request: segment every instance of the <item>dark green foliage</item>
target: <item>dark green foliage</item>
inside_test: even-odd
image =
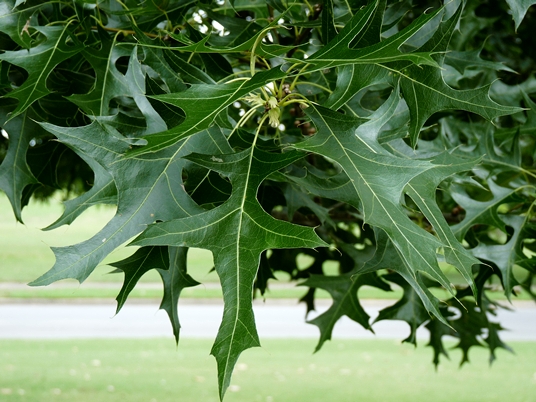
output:
[[[241,351],[259,344],[251,302],[258,289],[265,298],[276,271],[283,271],[305,288],[307,312],[315,308],[315,288],[329,291],[333,305],[310,322],[321,330],[317,350],[330,338],[335,324],[344,314],[368,330],[375,328],[359,300],[359,288],[369,285],[388,292],[394,286],[403,288],[403,299],[381,311],[376,320],[405,320],[411,328],[407,342],[416,343],[416,330],[424,325],[429,331],[436,365],[445,351],[444,336],[456,337],[465,362],[472,346],[488,347],[492,362],[497,348],[508,348],[499,338],[500,324],[492,320],[498,305],[489,300],[490,280],[497,276],[508,299],[522,289],[535,295],[534,169],[536,121],[532,1],[449,1],[441,8],[437,2],[327,0],[317,4],[301,1],[108,1],[45,2],[1,0],[0,7],[0,126],[7,135],[0,140],[0,188],[10,199],[16,220],[32,195],[43,199],[58,190],[79,196],[65,203],[65,212],[49,229],[72,223],[88,206],[116,203],[117,213],[96,236],[73,246],[54,248],[57,263],[31,285],[45,285],[69,277],[83,282],[110,252],[131,239],[140,247],[130,258],[112,264],[126,278],[117,298],[119,310],[142,275],[155,268],[163,279],[164,297],[160,307],[168,312],[177,341],[180,329],[177,302],[183,288],[199,284],[188,274],[186,255],[189,246],[211,249],[222,286],[225,310],[212,353],[216,358],[222,399]],[[338,264],[338,274],[326,272],[326,262]],[[452,296],[440,301],[438,289],[446,290]],[[297,261],[305,255],[311,260],[306,267]]]

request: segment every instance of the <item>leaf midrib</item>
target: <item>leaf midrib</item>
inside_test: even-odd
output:
[[[240,306],[241,302],[240,295],[240,243],[243,220],[243,216],[245,213],[244,209],[246,200],[246,196],[249,185],[250,175],[255,147],[255,143],[254,142],[249,155],[249,161],[246,176],[246,180],[244,186],[244,190],[239,210],[239,219],[236,240],[236,299],[235,316],[233,324],[233,329],[231,334],[230,345],[227,353],[224,371],[223,374],[224,381],[228,374],[229,366],[229,361],[231,357],[233,344],[237,326],[239,319]]]
[[[387,209],[383,204],[380,199],[375,192],[364,178],[351,159],[346,151],[346,149],[338,139],[322,115],[319,112],[318,114],[323,121],[326,126],[329,130],[332,136],[339,145],[352,165],[354,169],[361,178],[363,182],[369,189],[377,201],[397,230],[407,242],[410,246],[421,258],[430,269],[434,272],[433,268],[428,262],[409,240],[405,235],[403,231],[399,229],[398,223],[394,220]],[[350,179],[355,190],[356,194],[359,194],[353,180]]]
[[[208,119],[212,118],[212,120],[216,116],[224,109],[228,106],[228,102],[224,102],[211,113],[204,118],[200,119],[196,124],[180,134],[184,138],[189,136],[191,132],[195,130],[198,126],[202,124]],[[168,140],[159,143],[152,146],[146,146],[143,150],[145,151],[140,153],[141,155],[149,153],[154,153],[168,146],[167,144],[176,142],[177,140],[176,136],[174,136]],[[223,95],[205,99],[217,99],[221,97],[225,98],[226,97],[230,99],[249,81],[243,81],[245,82],[229,95]],[[206,98],[197,98],[199,100]],[[185,117],[188,119],[188,116]]]
[[[155,180],[153,185],[147,193],[147,195],[139,205],[137,209],[132,213],[130,215],[129,219],[124,222],[121,226],[101,243],[96,247],[89,253],[84,256],[73,263],[67,266],[62,270],[58,271],[53,277],[57,277],[61,273],[68,271],[75,265],[82,261],[86,260],[107,244],[111,238],[115,237],[118,233],[122,231],[124,227],[132,221],[137,215],[140,210],[144,205],[146,201],[152,193],[156,185],[164,174],[166,174],[167,169],[177,155],[187,143],[189,139],[186,139],[169,160],[168,163],[156,180]],[[192,216],[186,211],[184,212],[189,216]]]
[[[379,66],[388,70],[394,74],[397,74],[411,82],[414,87],[416,83],[417,84],[443,97],[455,102],[470,105],[467,107],[477,107],[479,108],[500,111],[500,109],[489,106],[484,105],[474,104],[464,100],[453,97],[432,87],[427,86],[422,82],[414,79],[400,71],[386,66],[381,64],[376,64]],[[462,90],[456,90],[447,85],[441,75],[440,79],[446,88],[460,93],[469,93],[474,91],[478,91],[486,88],[485,86],[474,89]],[[501,107],[507,108],[507,106],[503,106]],[[492,101],[490,97],[490,101]]]
[[[38,77],[33,81],[37,83],[32,87],[30,94],[26,97],[26,101],[22,105],[20,104],[16,107],[19,109],[26,108],[29,102],[32,102],[32,97],[38,86],[41,81],[43,75],[46,71],[55,53],[58,48],[57,44],[61,41],[66,30],[69,24],[66,24],[59,37],[57,41],[52,48],[46,50],[46,51],[50,50],[51,54],[47,60],[45,66],[41,70]],[[45,84],[45,90],[48,91],[48,90]],[[34,55],[29,57],[36,57]]]

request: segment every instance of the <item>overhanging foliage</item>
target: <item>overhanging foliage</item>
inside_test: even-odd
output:
[[[370,318],[359,303],[358,290],[367,285],[386,291],[397,285],[405,291],[402,300],[382,311],[377,319],[406,320],[412,331],[405,341],[416,343],[415,331],[424,324],[429,331],[436,365],[445,352],[444,336],[457,337],[466,362],[472,345],[488,346],[492,361],[497,347],[505,347],[497,333],[502,327],[491,318],[499,305],[488,297],[490,279],[497,276],[508,299],[522,287],[534,297],[534,145],[536,107],[530,96],[536,92],[532,40],[522,18],[531,17],[530,1],[448,1],[445,5],[407,0],[288,2],[280,0],[250,1],[41,1],[1,0],[0,7],[0,124],[3,130],[0,172],[0,187],[10,199],[17,220],[32,194],[44,198],[59,188],[79,196],[65,203],[65,212],[48,230],[73,222],[85,209],[98,204],[116,204],[118,212],[97,235],[79,244],[52,249],[57,259],[53,267],[30,285],[45,285],[69,277],[83,282],[107,255],[127,241],[139,247],[133,256],[113,264],[126,278],[117,298],[119,311],[141,276],[153,268],[160,272],[165,290],[161,307],[168,312],[178,342],[180,330],[177,302],[182,289],[199,284],[187,273],[186,256],[189,246],[211,250],[223,289],[224,315],[212,352],[217,361],[221,399],[229,385],[233,368],[242,350],[259,345],[252,306],[253,295],[265,292],[275,271],[283,271],[309,289],[302,300],[313,310],[315,289],[326,289],[334,299],[331,308],[310,322],[320,328],[319,348],[330,337],[336,321],[344,315],[371,330]],[[323,262],[338,261],[339,276],[324,275]],[[304,269],[296,264],[300,253],[312,257],[312,264]],[[444,270],[454,266],[460,280],[455,284]],[[445,288],[452,296],[440,301],[434,288]]]

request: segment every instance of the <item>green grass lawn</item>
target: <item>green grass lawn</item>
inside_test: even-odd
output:
[[[90,208],[72,224],[52,231],[42,231],[38,229],[48,226],[61,215],[63,208],[59,202],[53,200],[47,203],[33,202],[23,210],[24,225],[15,221],[8,201],[4,194],[0,194],[0,282],[27,283],[37,278],[53,266],[55,258],[49,246],[66,246],[88,239],[102,228],[116,212],[113,207],[102,206]],[[124,247],[117,250],[99,266],[81,287],[76,280],[64,280],[47,287],[16,289],[0,289],[0,298],[49,298],[53,299],[74,298],[115,298],[121,286],[123,274],[109,274],[114,269],[104,264],[122,259],[134,252],[135,247]],[[209,251],[200,249],[190,249],[188,255],[188,268],[191,275],[201,283],[208,283],[207,287],[201,286],[184,290],[183,297],[196,298],[221,298],[221,290],[213,287],[218,281],[216,273],[211,271],[213,264],[212,255]],[[305,288],[290,285],[278,287],[276,281],[266,296],[270,298],[284,298],[299,299],[305,292]],[[402,293],[399,289],[389,293],[368,287],[363,287],[359,294],[361,298],[372,298],[399,299]],[[143,298],[161,298],[162,289],[135,289],[130,297]],[[160,283],[159,275],[154,271],[150,271],[140,279],[140,283]],[[444,270],[453,283],[463,283],[460,275],[450,266]],[[114,283],[116,287],[96,289],[86,285],[94,283]],[[326,263],[326,272],[336,273],[337,268],[336,263]],[[431,289],[440,298],[449,297],[446,291]],[[328,293],[318,289],[317,298],[329,298]],[[304,256],[297,262],[305,266],[309,257]],[[500,291],[492,296],[499,299],[505,299]],[[530,299],[526,293],[521,293],[519,299]],[[286,283],[285,274],[280,274],[280,282]],[[66,284],[71,286],[65,289]]]
[[[395,401],[472,402],[485,401],[532,402],[536,400],[536,343],[522,342],[512,343],[517,355],[500,350],[497,361],[489,368],[485,350],[471,351],[471,363],[459,369],[459,353],[452,351],[451,361],[443,362],[436,372],[431,363],[431,350],[422,346],[418,348],[384,340],[340,340],[327,343],[319,353],[311,354],[316,341],[307,340],[265,340],[262,348],[250,349],[243,354],[236,368],[225,402],[316,402]],[[0,400],[4,402],[46,402],[50,401],[103,402],[121,401],[136,402],[214,402],[218,400],[214,359],[209,354],[211,341],[183,339],[177,351],[172,340],[143,340],[0,341]]]
[[[115,208],[107,206],[92,207],[86,211],[74,222],[70,225],[65,225],[53,231],[44,231],[38,230],[51,224],[61,215],[63,208],[59,201],[41,202],[32,202],[23,211],[24,224],[17,223],[12,213],[11,207],[5,195],[0,194],[0,257],[1,264],[0,275],[0,282],[29,282],[46,272],[54,263],[54,256],[49,246],[68,246],[88,239],[99,231],[113,216],[115,212]],[[217,281],[217,274],[209,272],[213,265],[211,252],[204,250],[196,249],[189,252],[189,264],[192,270],[192,274],[200,281]],[[87,282],[121,282],[123,275],[119,274],[110,275],[111,267],[103,265],[97,268],[93,274],[88,278]],[[104,264],[122,259],[133,253],[136,247],[124,247],[117,250],[104,260]],[[142,278],[142,282],[160,282],[159,275],[152,270]]]
[[[85,240],[97,232],[116,213],[114,208],[105,206],[91,208],[72,224],[52,231],[42,231],[38,229],[47,226],[60,216],[63,208],[59,202],[53,201],[48,203],[32,202],[24,209],[23,218],[25,225],[16,222],[12,214],[8,199],[0,193],[0,253],[1,259],[0,282],[26,283],[45,273],[54,264],[54,255],[48,246],[64,246]],[[47,287],[15,289],[0,289],[0,297],[17,298],[115,298],[120,288],[123,274],[110,274],[112,268],[104,263],[122,259],[134,252],[135,247],[119,249],[104,261],[103,265],[97,268],[84,284],[78,287],[78,281],[72,280],[59,281],[60,286],[51,285]],[[212,284],[219,282],[216,273],[210,272],[213,265],[212,255],[209,251],[200,249],[190,249],[188,255],[188,265],[190,274],[200,282]],[[305,292],[306,288],[290,286],[280,287],[274,286],[266,296],[273,298],[286,298],[299,299]],[[221,298],[221,290],[210,286],[206,287],[202,285],[195,288],[188,288],[183,291],[183,297],[200,298]],[[161,298],[162,289],[135,289],[130,297],[145,298]],[[141,283],[160,283],[160,277],[152,270],[141,279]],[[365,297],[382,297],[384,292],[365,287],[362,291]],[[94,289],[85,284],[97,283],[117,283],[115,288]],[[398,291],[383,297],[396,299],[402,294]],[[318,290],[318,297],[329,297],[326,291]],[[70,284],[71,288],[65,288],[64,284]],[[328,269],[335,270],[336,266],[332,266]]]

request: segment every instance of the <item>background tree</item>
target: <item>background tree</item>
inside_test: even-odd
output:
[[[443,337],[456,337],[465,363],[471,346],[487,346],[493,361],[497,347],[506,348],[498,336],[501,326],[492,319],[499,304],[488,297],[490,281],[496,276],[509,300],[522,287],[534,297],[534,147],[535,119],[534,39],[524,18],[532,18],[531,1],[451,1],[447,2],[326,0],[320,3],[278,0],[254,1],[27,1],[1,0],[0,7],[0,125],[2,129],[0,182],[18,221],[31,196],[44,198],[61,189],[67,198],[63,215],[48,230],[73,222],[90,205],[117,204],[117,213],[97,235],[74,246],[54,248],[55,265],[30,285],[45,285],[69,277],[83,282],[111,251],[128,241],[139,247],[130,258],[112,264],[126,278],[117,298],[119,310],[142,275],[155,268],[163,279],[164,295],[161,307],[168,312],[178,342],[180,326],[176,307],[181,289],[199,284],[187,272],[186,257],[188,246],[211,250],[222,286],[225,306],[221,325],[211,353],[216,357],[222,399],[241,351],[259,344],[252,308],[253,295],[265,292],[276,271],[284,271],[308,289],[302,299],[309,311],[314,309],[315,289],[326,289],[334,299],[331,308],[310,322],[320,329],[318,348],[330,337],[336,321],[344,315],[370,330],[370,318],[360,304],[357,290],[368,285],[388,292],[394,284],[404,289],[402,300],[381,311],[377,320],[406,320],[412,331],[406,342],[416,343],[416,328],[426,325],[436,365],[445,352]],[[465,283],[453,285],[443,270],[453,266]],[[324,276],[323,263],[336,260],[340,275]],[[303,253],[312,258],[309,267],[299,269],[296,258]],[[451,297],[439,301],[435,288],[447,289]]]

